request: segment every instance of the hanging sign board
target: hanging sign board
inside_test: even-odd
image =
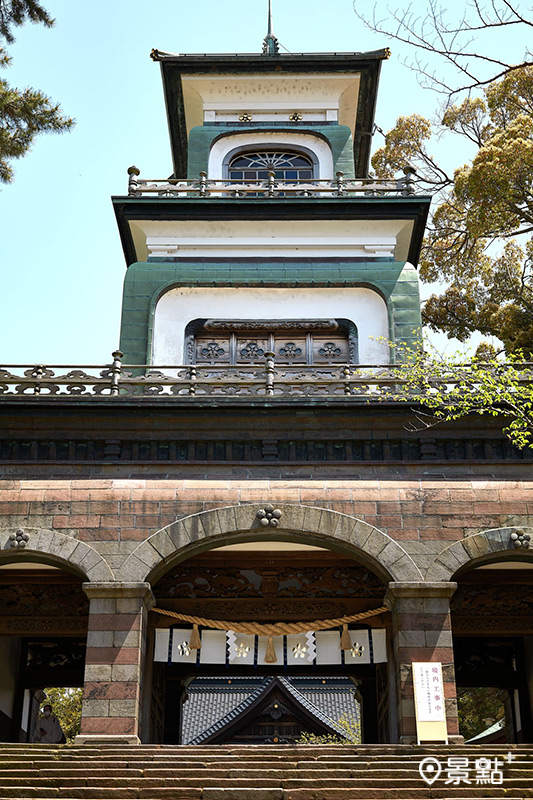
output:
[[[444,690],[442,672],[442,664],[438,662],[413,662],[412,666],[415,704],[415,713],[418,744],[425,742],[442,742],[448,744]]]

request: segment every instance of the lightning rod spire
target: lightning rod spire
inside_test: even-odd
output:
[[[263,41],[263,45],[262,54],[268,56],[276,55],[279,54],[279,43],[277,38],[272,34],[272,4],[271,0],[268,0],[268,16],[267,33]]]

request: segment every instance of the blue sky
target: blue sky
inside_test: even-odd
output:
[[[107,362],[118,341],[121,295],[125,264],[110,200],[112,194],[127,194],[127,166],[137,164],[143,177],[162,178],[172,170],[159,66],[148,58],[152,47],[175,52],[259,52],[266,25],[266,0],[138,0],[94,0],[90,3],[75,0],[42,0],[57,22],[53,29],[28,24],[16,31],[17,42],[9,49],[14,63],[2,74],[13,86],[38,88],[53,97],[77,123],[71,134],[40,136],[29,155],[15,163],[16,174],[13,184],[0,187],[0,263],[2,271],[2,309],[0,317],[4,363],[95,364]],[[386,131],[399,115],[417,112],[432,117],[439,101],[432,92],[419,86],[415,74],[400,62],[406,54],[400,46],[368,31],[353,13],[352,0],[274,0],[274,33],[291,52],[372,50],[390,45],[393,57],[383,65],[376,122]]]

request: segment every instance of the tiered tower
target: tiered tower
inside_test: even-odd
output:
[[[417,735],[412,664],[430,664],[443,679],[442,694],[433,696],[431,713],[440,718],[439,738],[459,738],[456,688],[491,686],[505,693],[507,742],[530,740],[533,632],[529,494],[531,457],[513,449],[501,433],[501,420],[480,418],[416,431],[411,406],[397,401],[393,343],[418,346],[421,328],[417,262],[431,198],[418,195],[410,167],[395,180],[375,181],[368,172],[378,77],[387,52],[282,55],[270,24],[262,54],[181,55],[152,51],[162,70],[173,162],[171,178],[148,180],[131,166],[127,196],[113,198],[126,261],[120,347],[109,365],[99,368],[9,367],[2,371],[0,460],[2,465],[0,516],[0,736],[7,741],[30,741],[41,690],[51,685],[85,687],[80,743],[177,743],[187,687],[193,677],[262,676],[348,676],[357,684],[365,742],[413,743]],[[277,628],[266,645],[253,630],[241,641],[210,622],[303,625],[310,637],[296,642]],[[356,627],[320,628],[315,622],[356,616]]]

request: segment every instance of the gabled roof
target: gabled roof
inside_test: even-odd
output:
[[[261,679],[259,683],[254,682],[248,687],[237,685],[233,687],[223,686],[216,687],[218,698],[224,697],[225,701],[232,705],[224,715],[213,721],[206,729],[198,731],[193,738],[189,738],[192,732],[191,715],[196,725],[201,724],[200,714],[187,715],[188,719],[184,720],[183,743],[196,745],[215,741],[224,736],[229,738],[232,734],[231,729],[235,727],[240,729],[268,702],[268,698],[277,690],[284,696],[293,710],[312,725],[321,729],[326,733],[344,737],[345,733],[335,720],[327,715],[288,679],[280,676]],[[205,678],[202,707],[212,720],[214,708],[221,705],[216,700],[213,705],[213,681]],[[235,705],[230,701],[242,695],[243,689],[248,694]],[[324,688],[324,695],[333,693],[331,689]],[[345,695],[347,691],[344,686],[340,691]],[[319,689],[315,687],[316,695],[320,696]],[[342,710],[349,713],[350,709]]]

